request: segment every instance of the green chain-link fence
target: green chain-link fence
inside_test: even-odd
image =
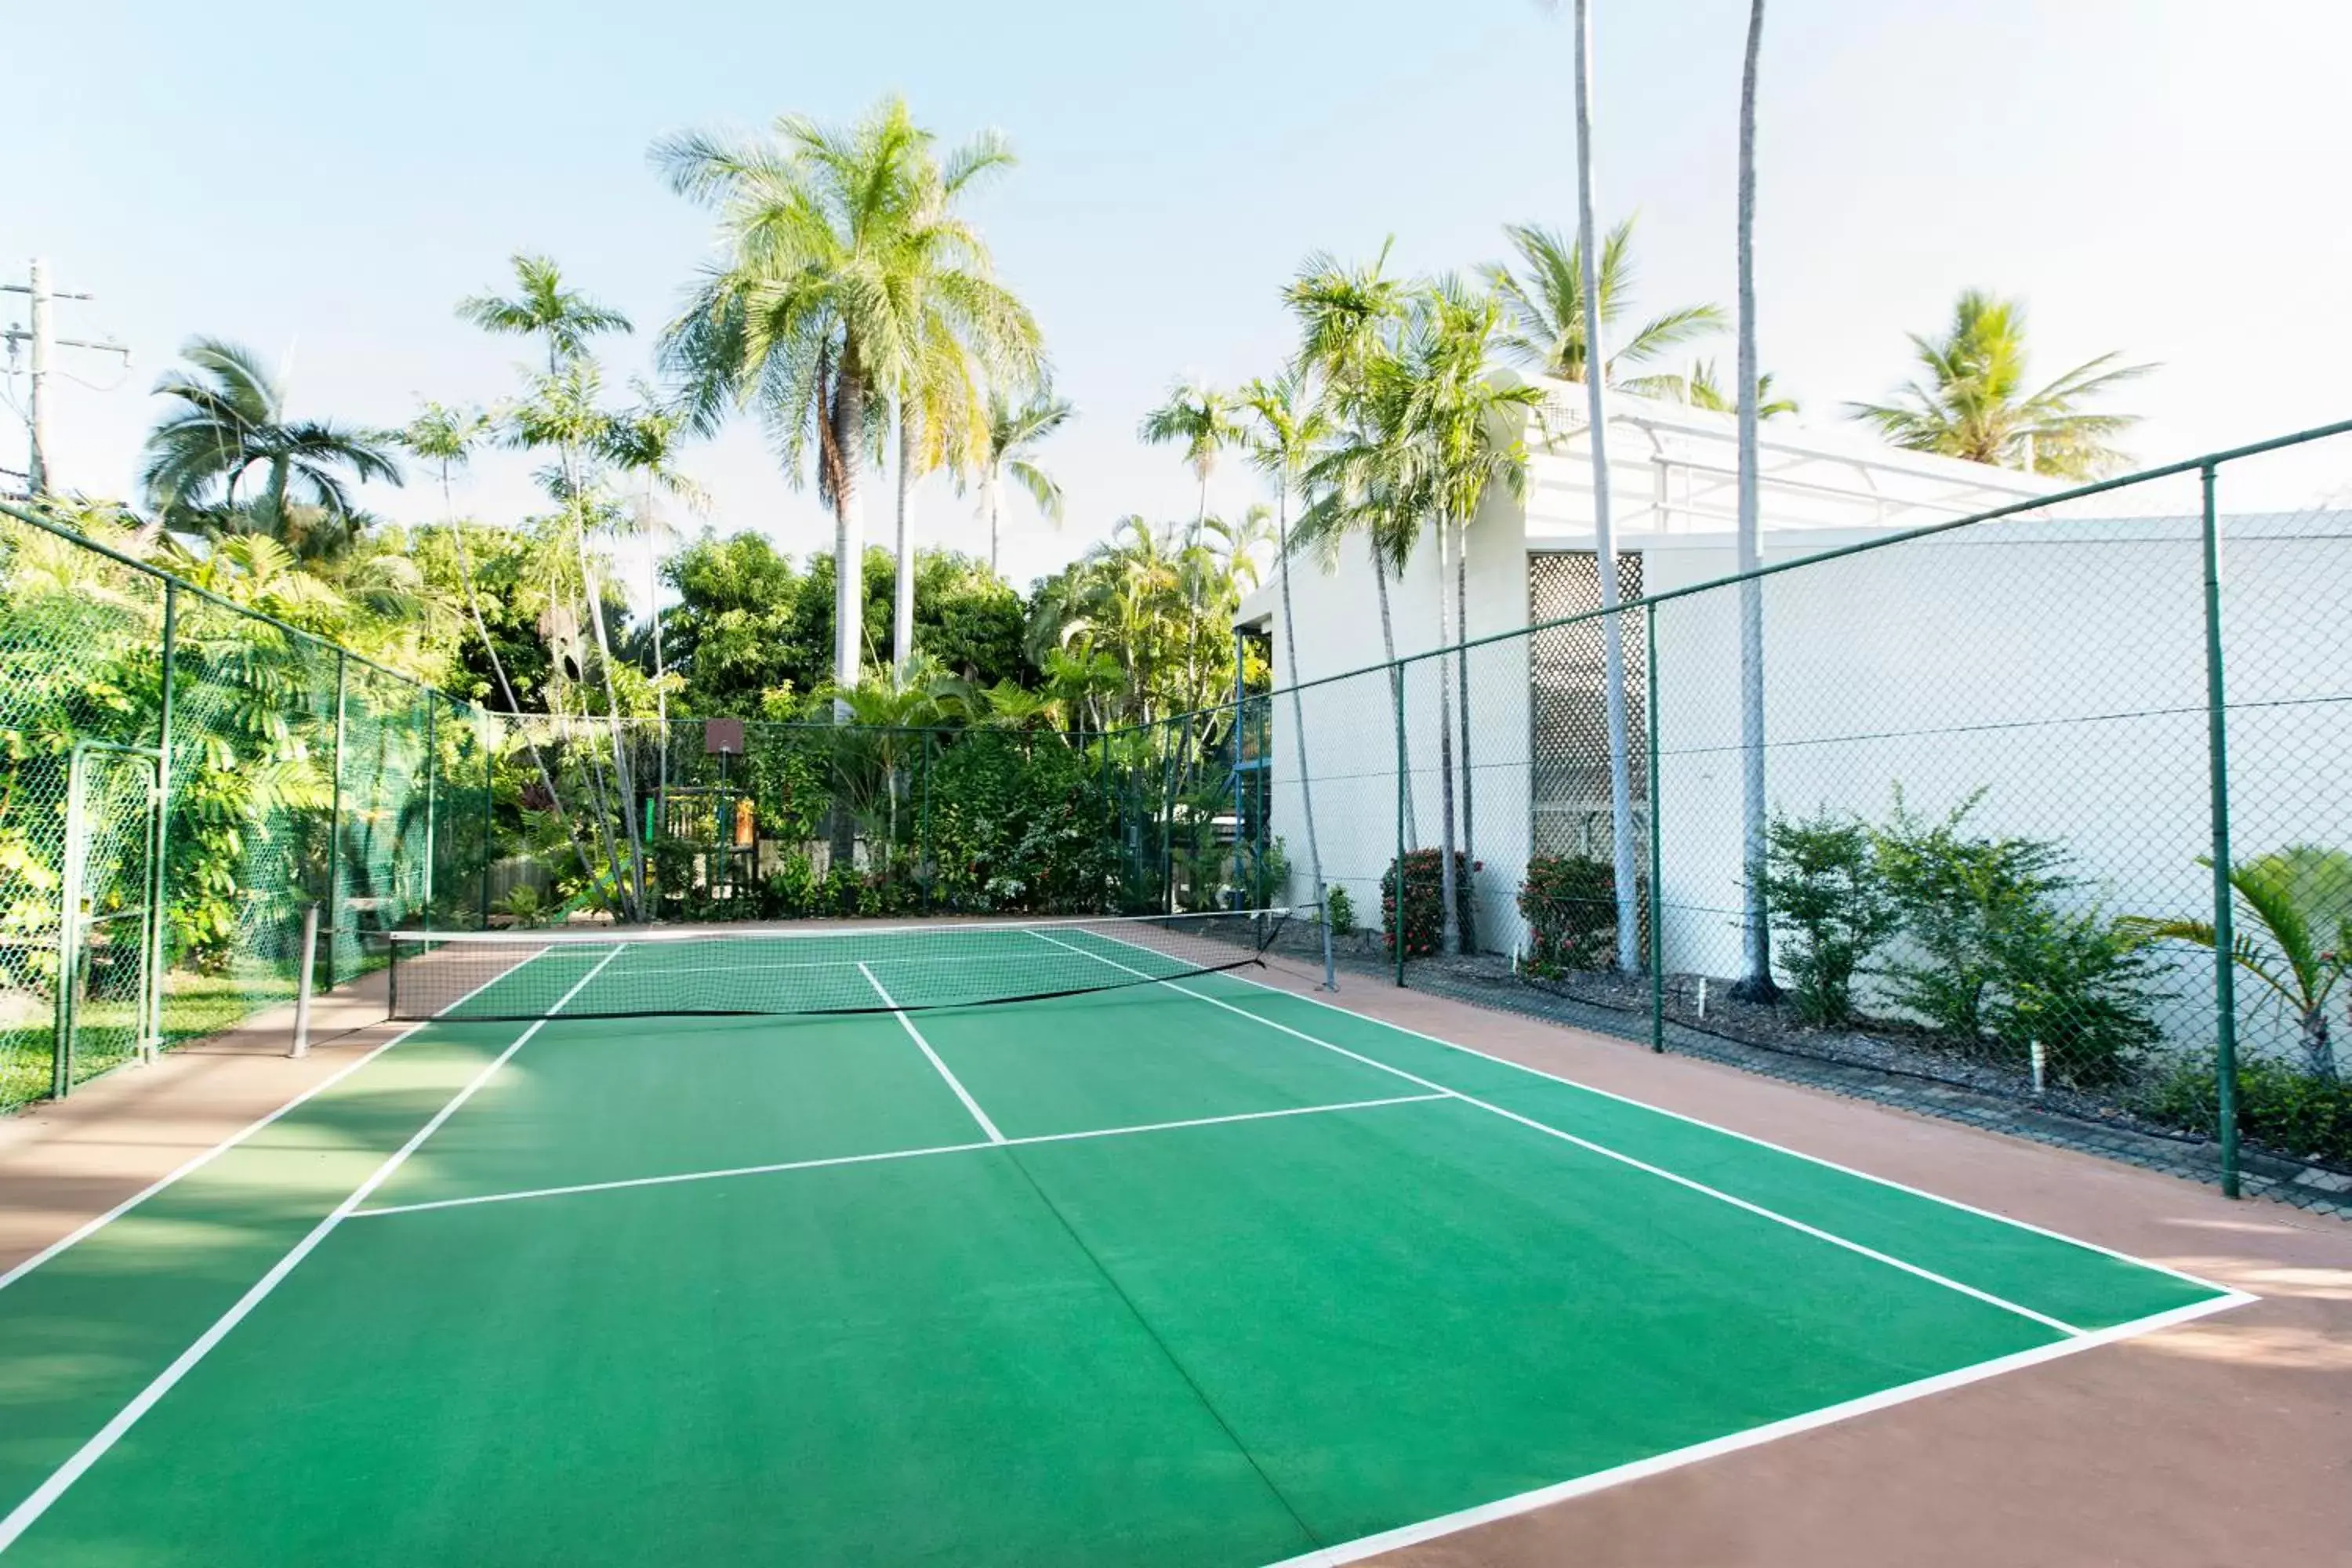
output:
[[[217,1031],[293,994],[304,907],[321,905],[323,973],[345,981],[382,960],[370,934],[422,919],[479,924],[488,837],[489,747],[481,719],[464,705],[341,649],[10,508],[0,509],[0,1110],[57,1092],[122,1061]]]
[[[2352,1086],[2338,1045],[2352,1019],[2352,445],[2340,426],[1822,554],[1778,534],[1762,573],[1727,578],[1728,537],[1650,538],[1619,560],[1620,610],[1602,613],[1592,552],[1528,552],[1530,627],[1276,692],[1264,701],[1264,836],[1287,878],[1265,900],[1325,903],[1343,968],[1945,1114],[2138,1157],[2321,1203],[2352,1203]],[[1208,769],[1127,816],[1130,863],[1192,823],[1241,823],[1240,771]],[[2300,512],[2229,510],[2232,479],[2244,492],[2318,497]],[[1192,756],[1197,716],[1160,726],[1149,755]],[[1748,626],[1760,657],[1755,702],[1742,676]],[[1322,933],[1294,925],[1284,939],[1314,961]]]

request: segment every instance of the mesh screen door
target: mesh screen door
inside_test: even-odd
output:
[[[151,751],[83,740],[76,744],[70,762],[59,936],[59,965],[52,1092],[62,1097],[75,1084],[150,1050],[156,1035],[154,967],[156,939],[158,753]]]

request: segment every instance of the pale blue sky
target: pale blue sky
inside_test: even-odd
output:
[[[977,206],[1004,274],[1035,307],[1079,421],[1052,452],[1071,503],[1058,536],[1015,507],[1007,570],[1023,581],[1072,555],[1123,512],[1188,513],[1191,485],[1172,452],[1137,447],[1135,421],[1181,372],[1230,382],[1273,370],[1289,341],[1276,290],[1310,248],[1368,256],[1391,232],[1404,269],[1468,267],[1499,255],[1504,221],[1573,222],[1565,22],[1528,0],[1202,0],[1150,8],[1034,0],[858,5],[416,0],[397,7],[221,0],[205,7],[81,1],[9,6],[10,104],[0,152],[0,275],[45,255],[58,284],[102,297],[60,309],[60,331],[131,342],[138,367],[68,355],[53,438],[63,479],[98,493],[127,490],[156,372],[191,332],[239,339],[289,365],[298,411],[395,424],[421,399],[489,401],[509,389],[518,350],[456,322],[454,300],[502,280],[510,250],[544,250],[641,327],[606,356],[617,381],[647,367],[651,338],[708,243],[707,218],[658,186],[644,156],[656,134],[693,125],[756,125],[786,108],[843,119],[894,89],[949,141],[992,123],[1011,137],[1024,163]],[[1880,395],[1906,374],[1904,331],[1937,325],[1959,287],[1979,283],[2028,298],[2044,374],[2112,347],[2166,367],[2119,402],[2150,417],[2129,444],[2150,462],[2350,414],[2352,216],[2340,164],[2352,8],[2322,0],[1773,0],[1763,70],[1759,311],[1764,363],[1827,425],[1843,399]],[[1597,0],[1600,199],[1606,217],[1641,209],[1642,301],[1729,300],[1740,0]],[[723,529],[760,528],[797,552],[831,541],[813,496],[786,488],[749,428],[691,454]],[[2264,475],[2264,504],[2299,504],[2352,483],[2341,454]],[[462,499],[493,521],[530,504],[519,465],[490,462]],[[919,537],[982,547],[969,500],[926,494]],[[421,517],[437,503],[422,484],[368,497],[384,513]],[[1217,483],[1218,504],[1241,505],[1255,485],[1235,464]],[[20,436],[0,429],[0,461],[20,467]]]

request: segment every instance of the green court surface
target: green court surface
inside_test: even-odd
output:
[[[0,1531],[10,1565],[555,1563],[1196,1565],[1331,1563],[2233,1304],[2219,1289],[1257,984],[1240,974],[1206,974],[1042,1002],[868,1016],[428,1024],[0,1290]],[[572,1005],[594,1012],[598,986],[658,986],[665,969],[749,949],[651,943],[610,948],[581,969]],[[1150,951],[1095,932],[1032,931],[1029,940],[1154,974]]]

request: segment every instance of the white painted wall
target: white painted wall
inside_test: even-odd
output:
[[[1767,578],[1765,597],[1769,794],[1777,811],[1830,808],[1882,819],[1898,784],[1916,810],[1941,815],[1979,789],[1979,829],[2063,840],[2092,900],[2115,913],[2187,914],[2210,906],[2209,875],[2195,863],[2210,841],[2201,577],[2192,486],[2105,497],[2128,516],[2096,516],[2084,507],[1971,527]],[[2352,513],[2227,519],[2225,645],[2231,671],[2237,849],[2241,857],[2304,841],[2352,847],[2352,804],[2342,761],[2352,754]],[[1658,613],[1664,933],[1670,971],[1736,973],[1739,894],[1736,591],[1716,590],[1668,601]],[[1301,563],[1293,580],[1325,879],[1348,890],[1364,924],[1378,921],[1378,880],[1398,847],[1397,735],[1387,674],[1353,675],[1383,657],[1370,570],[1359,547],[1324,572]],[[1516,636],[1471,651],[1479,945],[1506,952],[1522,938],[1513,905],[1528,849],[1528,643]],[[1526,506],[1498,497],[1473,524],[1470,631],[1475,637],[1524,626],[1529,551],[1589,548],[1589,468],[1571,458],[1538,455]],[[1791,561],[1939,520],[1962,493],[1937,472],[1937,502],[1893,511],[1893,526],[1839,526],[1836,499],[1811,491],[1765,509],[1767,562]],[[1651,508],[1620,546],[1642,553],[1651,595],[1727,577],[1735,568],[1728,526]],[[1405,687],[1415,847],[1437,843],[1437,659],[1411,665]],[[1276,700],[1275,825],[1298,872],[1292,897],[1309,898],[1294,709]],[[1426,543],[1391,590],[1400,654],[1437,647],[1435,553]],[[2210,967],[2193,964],[2177,976],[2179,1028],[2196,1032]],[[1281,626],[1271,586],[1244,611]],[[2249,1004],[2257,1048],[2284,1040]]]

